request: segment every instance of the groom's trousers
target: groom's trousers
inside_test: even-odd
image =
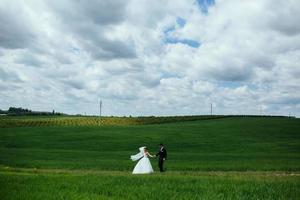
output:
[[[163,158],[159,158],[159,162],[158,163],[160,171],[160,172],[164,172],[163,167],[164,162]]]

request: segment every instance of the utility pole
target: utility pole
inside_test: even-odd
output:
[[[101,111],[102,113],[102,101],[100,99],[99,104],[99,118],[101,118],[101,113],[102,115]]]
[[[210,110],[211,116],[213,115],[213,111],[212,104],[211,102]]]
[[[102,102],[103,101],[99,100],[99,125],[101,125],[101,116],[102,112],[101,114],[102,110]]]

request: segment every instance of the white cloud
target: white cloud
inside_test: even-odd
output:
[[[219,114],[258,114],[261,106],[265,114],[289,114],[300,115],[300,69],[299,65],[300,51],[300,27],[297,23],[300,19],[300,3],[296,0],[290,0],[276,3],[270,0],[241,1],[237,0],[217,0],[204,14],[194,0],[183,1],[179,0],[147,1],[56,1],[0,1],[0,108],[5,109],[10,106],[21,106],[39,110],[55,110],[63,112],[97,114],[97,103],[100,98],[104,101],[104,113],[108,115],[153,115],[208,114],[211,101],[213,103],[215,112]],[[189,44],[189,40],[201,44],[198,48]],[[178,25],[177,18],[184,19],[184,24]],[[168,37],[175,41],[167,40]]]

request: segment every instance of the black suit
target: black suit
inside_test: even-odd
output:
[[[157,156],[159,157],[158,162],[158,164],[160,171],[161,172],[165,171],[163,169],[164,160],[168,159],[167,158],[167,152],[165,148],[163,146],[156,155]]]

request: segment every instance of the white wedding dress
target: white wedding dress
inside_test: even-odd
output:
[[[142,147],[138,149],[140,149],[140,153],[136,154],[137,155],[131,156],[131,158],[134,162],[135,161],[139,159],[140,159],[134,168],[132,174],[148,174],[154,172],[150,161],[147,155],[144,151],[144,147]]]

